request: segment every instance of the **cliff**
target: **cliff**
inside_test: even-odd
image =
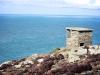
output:
[[[50,53],[46,54],[35,54],[29,57],[24,58],[22,59],[9,61],[5,62],[0,65],[0,75],[99,75],[100,73],[100,46],[96,45],[92,46],[88,46],[80,47],[77,49],[60,48],[58,48],[54,50]]]

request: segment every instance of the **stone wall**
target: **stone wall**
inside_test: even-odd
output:
[[[79,45],[80,47],[80,43],[85,43],[83,44],[87,46],[92,45],[92,31],[81,31],[83,32],[79,32]]]
[[[70,38],[66,37],[67,40],[66,41],[67,47],[71,48],[75,48],[80,47],[80,42],[81,44],[81,45],[85,46],[86,45],[87,46],[92,45],[92,31],[77,31],[73,30],[72,32],[71,30],[71,37]],[[67,35],[67,34],[66,33],[66,35]]]

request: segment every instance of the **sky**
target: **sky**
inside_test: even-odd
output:
[[[0,14],[43,14],[58,15],[100,15],[100,0],[0,0]]]

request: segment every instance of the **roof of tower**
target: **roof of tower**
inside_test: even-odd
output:
[[[93,29],[86,28],[78,27],[66,27],[66,29],[68,29],[78,31],[92,31]]]

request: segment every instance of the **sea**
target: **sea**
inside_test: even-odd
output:
[[[29,15],[23,14],[25,15],[17,14],[0,14],[0,64],[6,61],[16,60],[22,58],[33,55],[34,54],[43,54],[48,53],[57,48],[65,47],[66,45],[66,27],[83,27],[93,29],[93,33],[92,44],[95,45],[100,45],[100,16],[96,16],[78,15]]]

